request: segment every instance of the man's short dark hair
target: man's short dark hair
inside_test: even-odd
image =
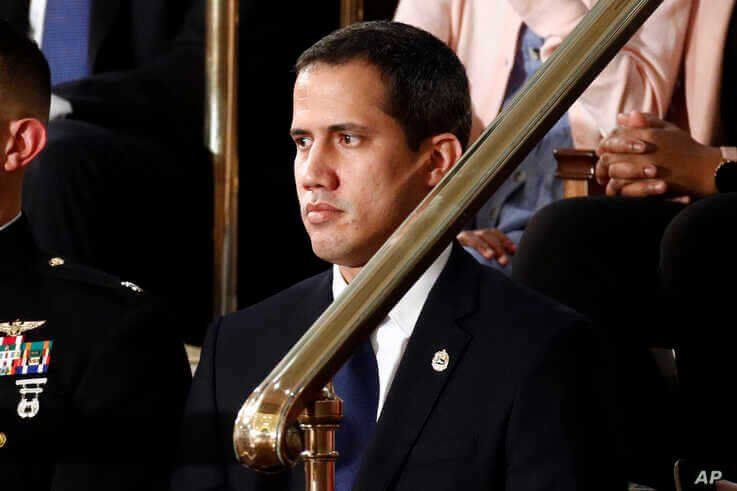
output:
[[[44,56],[34,42],[18,31],[6,21],[0,20],[0,119],[32,117],[45,121],[48,117],[51,95],[49,66]]]
[[[426,31],[398,22],[379,21],[355,24],[339,30],[323,38],[303,53],[296,62],[297,73],[315,64],[340,65],[356,60],[364,60],[377,67],[386,81],[387,95],[387,106],[384,110],[402,125],[410,148],[416,151],[423,140],[434,135],[449,132],[457,137],[464,148],[468,143],[471,126],[471,108],[468,79],[464,67],[453,51],[442,42]]]

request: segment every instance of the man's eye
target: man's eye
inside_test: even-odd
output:
[[[360,137],[350,134],[344,134],[340,136],[341,140],[341,143],[345,144],[343,145],[354,146],[361,142],[360,141]]]
[[[309,138],[303,137],[299,137],[294,139],[295,145],[299,148],[306,148],[309,144],[310,141]]]

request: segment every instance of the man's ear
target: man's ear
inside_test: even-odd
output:
[[[462,146],[458,139],[454,134],[448,133],[443,133],[435,136],[430,139],[429,169],[427,181],[428,186],[433,187],[437,185],[445,175],[455,164],[459,159],[463,153]]]
[[[5,151],[6,159],[4,163],[4,170],[9,173],[24,169],[45,147],[47,142],[47,132],[45,124],[41,121],[35,118],[26,118],[18,120],[14,120],[9,123],[8,133],[8,137],[5,144]]]

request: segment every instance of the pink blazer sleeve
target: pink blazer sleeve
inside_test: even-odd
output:
[[[572,107],[569,112],[574,142],[577,147],[594,147],[602,135],[616,127],[616,115],[621,112],[636,109],[664,116],[669,106],[679,71],[684,41],[689,19],[691,0],[665,0],[645,24],[615,57]],[[588,11],[596,0],[547,0],[543,2],[536,0],[508,0],[519,15],[535,32],[546,38],[542,51],[543,60],[549,56]]]

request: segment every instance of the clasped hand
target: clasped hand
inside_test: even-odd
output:
[[[606,186],[606,194],[612,196],[618,195],[632,197],[665,196],[687,203],[693,198],[703,197],[715,193],[714,172],[721,159],[720,149],[703,145],[693,140],[689,134],[676,126],[651,114],[634,111],[627,114],[620,114],[617,119],[618,127],[602,141],[597,150],[599,160],[596,166],[596,178],[599,183]]]

